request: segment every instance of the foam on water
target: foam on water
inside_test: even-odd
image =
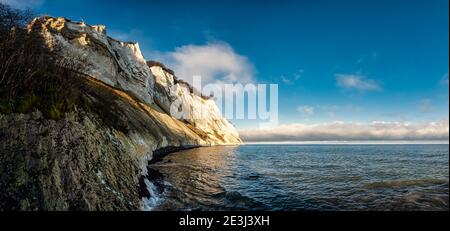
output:
[[[143,197],[142,199],[143,203],[143,207],[142,210],[147,211],[152,211],[164,201],[164,198],[162,193],[158,192],[156,185],[151,182],[146,178],[145,177],[144,182],[148,191],[150,195],[150,197]]]

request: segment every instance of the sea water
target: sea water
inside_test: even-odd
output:
[[[337,210],[448,210],[449,190],[449,144],[366,145],[252,145],[197,148],[170,154],[158,162],[151,165],[150,169],[161,177],[153,177],[153,181],[149,183],[152,188],[152,196],[158,200],[146,200],[147,206],[150,210],[316,210],[324,211]]]

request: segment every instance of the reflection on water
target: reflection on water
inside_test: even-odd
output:
[[[151,166],[155,174],[161,173],[161,177],[155,177],[148,183],[152,196],[146,199],[147,209],[162,210],[448,210],[449,145],[246,145],[237,147],[212,147],[193,149],[171,154]]]

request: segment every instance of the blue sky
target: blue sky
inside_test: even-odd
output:
[[[139,42],[146,59],[164,58],[179,52],[192,52],[207,47],[216,52],[224,51],[229,53],[231,59],[241,60],[244,66],[231,70],[250,77],[256,83],[279,83],[279,107],[281,124],[301,123],[306,124],[327,123],[338,121],[367,123],[371,121],[406,122],[428,122],[448,119],[448,67],[449,49],[448,0],[415,1],[390,1],[380,0],[354,1],[350,0],[336,1],[329,0],[309,1],[209,1],[128,1],[43,0],[39,1],[8,1],[30,6],[40,13],[68,17],[74,20],[83,20],[90,24],[105,24],[111,36]],[[256,121],[233,121],[239,129],[255,127]]]

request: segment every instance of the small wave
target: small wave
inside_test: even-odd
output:
[[[395,180],[376,182],[369,183],[365,185],[366,188],[371,189],[398,188],[408,187],[415,186],[422,186],[433,185],[448,184],[448,180],[438,179],[408,179],[406,180]]]
[[[253,175],[249,175],[244,178],[250,180],[255,180],[260,178],[261,177],[257,174],[251,174]]]
[[[144,179],[144,182],[146,186],[146,188],[149,194],[149,197],[144,197],[142,198],[143,204],[143,209],[141,210],[147,211],[151,211],[161,204],[164,199],[163,194],[160,192],[159,191],[155,184],[154,184],[147,179]]]
[[[232,205],[232,207],[239,207],[248,209],[249,208],[259,208],[263,207],[263,204],[249,197],[245,196],[240,193],[236,191],[231,191],[229,192],[225,191],[214,195],[215,198],[226,201],[225,205]]]
[[[162,174],[158,171],[152,168],[147,167],[147,174],[142,176],[139,181],[139,194],[142,200],[143,205],[142,210],[146,211],[150,211],[156,209],[160,205],[161,205],[165,198],[163,194],[166,183]]]

